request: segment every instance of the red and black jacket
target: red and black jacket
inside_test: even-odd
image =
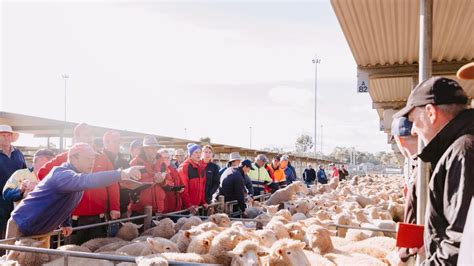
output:
[[[199,162],[195,162],[190,159],[188,159],[181,164],[178,170],[181,179],[184,186],[184,191],[182,194],[183,203],[185,208],[188,208],[192,206],[198,206],[202,205],[206,203],[205,198],[205,187],[206,179],[204,175],[204,170],[202,166]]]

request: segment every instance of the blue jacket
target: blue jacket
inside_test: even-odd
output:
[[[286,182],[288,185],[292,183],[297,180],[296,179],[295,172],[293,170],[289,165],[288,167],[284,169],[284,171],[286,178]]]
[[[70,218],[71,214],[81,200],[84,190],[95,188],[104,187],[116,182],[120,181],[121,176],[119,171],[108,171],[86,174],[77,173],[71,164],[65,162],[63,165],[54,168],[17,207],[12,213],[12,218],[18,225],[20,231],[26,236],[42,234],[48,233],[56,229],[61,225],[70,226]]]
[[[323,169],[319,169],[321,170],[318,170],[317,175],[318,183],[325,184],[327,184],[327,178],[324,170]]]
[[[243,171],[240,167],[233,167],[227,169],[222,175],[218,194],[224,196],[226,202],[236,200],[241,211],[245,211],[246,207],[245,202],[245,193],[246,193],[244,177],[245,175]]]

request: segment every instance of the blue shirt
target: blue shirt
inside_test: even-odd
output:
[[[317,173],[317,179],[318,183],[325,184],[327,184],[327,177],[324,170],[322,169],[320,169]]]
[[[9,157],[4,153],[0,151],[0,190],[2,191],[7,181],[14,172],[20,169],[26,168],[26,165],[24,157],[21,151],[16,148],[12,146],[12,151],[10,157]],[[7,201],[2,197],[0,197],[0,205],[13,205],[12,201]]]
[[[56,229],[61,225],[69,226],[70,216],[81,200],[84,190],[95,188],[104,187],[116,182],[120,181],[121,175],[119,171],[108,171],[86,174],[77,172],[69,162],[54,168],[17,207],[12,213],[12,218],[17,224],[21,232],[26,236],[42,234],[48,233]]]

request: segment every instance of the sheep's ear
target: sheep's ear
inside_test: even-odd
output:
[[[211,244],[209,240],[208,239],[204,239],[206,240],[203,240],[203,245],[206,246],[210,246]]]
[[[185,232],[184,230],[184,235],[186,238],[190,238],[192,234],[191,233],[191,232],[186,230]]]
[[[217,218],[216,217],[212,217],[211,220],[212,222],[217,223]]]
[[[16,251],[10,251],[8,255],[7,256],[7,260],[17,260],[18,256],[19,256],[20,252]]]
[[[153,223],[156,225],[160,224],[159,223],[159,221],[153,220]]]
[[[146,239],[147,243],[151,246],[155,246],[157,243],[154,239],[149,237],[149,238]]]
[[[134,224],[134,226],[136,229],[140,229],[143,225],[144,224],[138,225]]]
[[[226,252],[227,256],[228,256],[232,258],[235,257],[236,254],[232,251],[228,251]]]
[[[123,227],[125,224],[124,222],[120,222],[120,223]]]
[[[298,246],[302,249],[304,249],[306,247],[306,243],[302,242],[298,243]]]

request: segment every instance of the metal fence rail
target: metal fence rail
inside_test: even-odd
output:
[[[135,262],[135,257],[131,256],[115,255],[94,253],[73,251],[67,251],[51,249],[32,247],[23,246],[19,246],[0,244],[0,249],[13,250],[26,252],[39,253],[53,255],[59,255],[65,257],[65,265],[67,266],[67,257],[75,257],[95,259],[99,259],[112,261],[119,262]],[[217,264],[207,264],[197,263],[183,262],[169,261],[169,265],[179,266],[192,265],[219,265]]]

